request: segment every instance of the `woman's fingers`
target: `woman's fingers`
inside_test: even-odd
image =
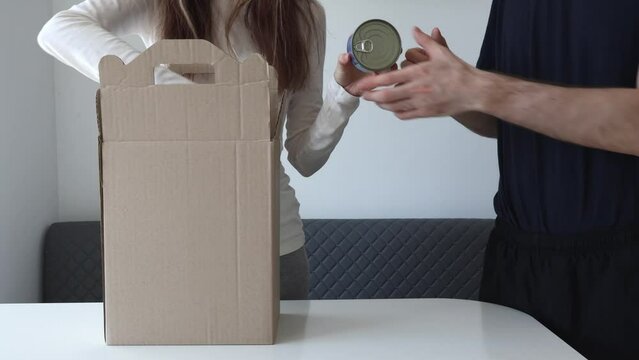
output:
[[[409,49],[406,53],[406,60],[407,60],[413,63],[418,63],[428,61],[429,59],[424,50],[420,48],[412,48],[414,49]]]
[[[414,65],[416,64],[408,60],[406,60],[401,63],[401,68],[403,69],[413,65]]]
[[[345,66],[349,64],[351,60],[350,59],[350,55],[346,53],[339,55],[338,61],[340,65]]]

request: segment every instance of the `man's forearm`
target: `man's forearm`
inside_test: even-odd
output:
[[[575,143],[580,145],[639,156],[639,89],[589,89],[567,88],[529,82],[482,71],[476,90],[477,99],[472,107],[476,110],[559,140]]]
[[[478,112],[467,112],[454,116],[453,118],[462,125],[471,131],[481,136],[491,138],[497,138],[498,132],[497,119],[493,116]]]
[[[533,83],[479,70],[454,55],[447,47],[416,28],[413,33],[420,49],[408,53],[407,62],[413,64],[397,71],[362,78],[359,88],[365,100],[372,101],[382,108],[394,113],[397,118],[405,120],[462,114],[458,119],[465,126],[484,135],[483,130],[490,129],[490,120],[472,113],[482,113],[560,140],[590,147],[639,156],[639,89],[585,89],[567,88]]]

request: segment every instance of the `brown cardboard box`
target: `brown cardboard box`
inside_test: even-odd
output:
[[[101,87],[98,100],[103,239],[106,342],[111,345],[168,344],[272,344],[275,339],[279,314],[279,239],[278,179],[280,149],[279,142],[279,121],[281,104],[274,72],[258,54],[240,64],[205,40],[167,40],[159,42],[126,66],[117,57],[106,56],[100,64]],[[154,69],[162,64],[189,73],[212,72],[213,84],[183,85],[154,85]]]

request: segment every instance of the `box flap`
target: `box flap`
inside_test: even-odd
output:
[[[100,63],[101,90],[103,118],[110,119],[108,123],[102,123],[100,129],[104,141],[236,140],[254,141],[259,140],[272,140],[277,134],[283,98],[278,92],[276,71],[258,53],[240,63],[209,42],[202,40],[162,40],[152,46],[127,65],[115,56],[105,56]],[[171,70],[182,73],[213,73],[211,84],[175,85],[156,85],[154,77],[155,68],[162,65],[169,66]],[[264,119],[270,119],[270,123],[262,123]]]

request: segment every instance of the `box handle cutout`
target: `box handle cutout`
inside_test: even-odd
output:
[[[179,72],[192,73],[214,73],[216,81],[227,83],[231,82],[238,83],[246,81],[241,73],[242,64],[206,40],[161,40],[154,44],[132,61],[126,65],[117,56],[105,56],[100,63],[100,78],[102,87],[115,86],[143,87],[155,85],[155,69],[163,64],[169,64]],[[256,59],[252,57],[247,60],[263,62],[265,69],[260,76],[261,80],[268,80],[269,75],[266,69],[266,61],[262,58]]]
[[[158,82],[159,73],[169,71],[181,76],[190,81],[200,84],[213,84],[217,83],[216,74],[216,70],[214,64],[161,64],[155,67],[155,85],[164,85]]]

